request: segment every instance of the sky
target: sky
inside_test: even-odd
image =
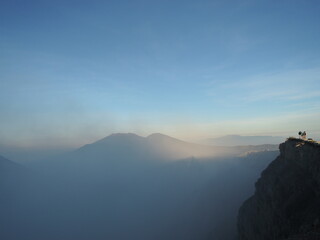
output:
[[[274,1],[270,0],[216,1],[123,0],[93,1],[1,0],[0,5],[0,146],[39,147],[80,146],[116,132],[132,132],[142,135],[159,132],[190,141],[229,134],[290,136],[304,129],[312,136],[320,138],[320,2],[315,0],[300,1],[292,0]]]

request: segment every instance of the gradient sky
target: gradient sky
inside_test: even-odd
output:
[[[0,144],[23,146],[52,146],[65,145],[76,146],[90,142],[115,132],[133,132],[144,135],[154,132],[160,132],[183,139],[192,140],[228,134],[259,135],[292,135],[301,130],[306,130],[315,136],[320,136],[320,1],[285,0],[278,1],[224,1],[121,0],[109,1],[27,0],[1,0],[0,8]]]

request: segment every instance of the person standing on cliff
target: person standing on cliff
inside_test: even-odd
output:
[[[304,140],[308,139],[306,137],[306,132],[305,131],[301,134],[301,138]]]
[[[299,139],[306,140],[306,132],[305,131],[303,132],[299,131],[298,136],[299,134]]]

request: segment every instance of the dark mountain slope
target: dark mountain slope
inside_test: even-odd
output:
[[[238,219],[239,240],[265,240],[284,239],[297,234],[301,236],[313,231],[319,227],[320,215],[320,145],[312,142],[295,139],[289,139],[280,145],[280,156],[275,159],[263,172],[256,184],[255,194],[244,203],[240,209]]]

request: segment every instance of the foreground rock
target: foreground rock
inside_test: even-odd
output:
[[[263,172],[256,184],[256,189],[254,195],[245,202],[240,208],[238,218],[238,236],[240,240],[254,240],[299,239],[294,236],[311,236],[313,232],[318,232],[320,221],[320,144],[313,142],[300,140],[300,139],[289,138],[285,143],[280,144],[280,154]],[[312,238],[302,238],[306,240]]]

